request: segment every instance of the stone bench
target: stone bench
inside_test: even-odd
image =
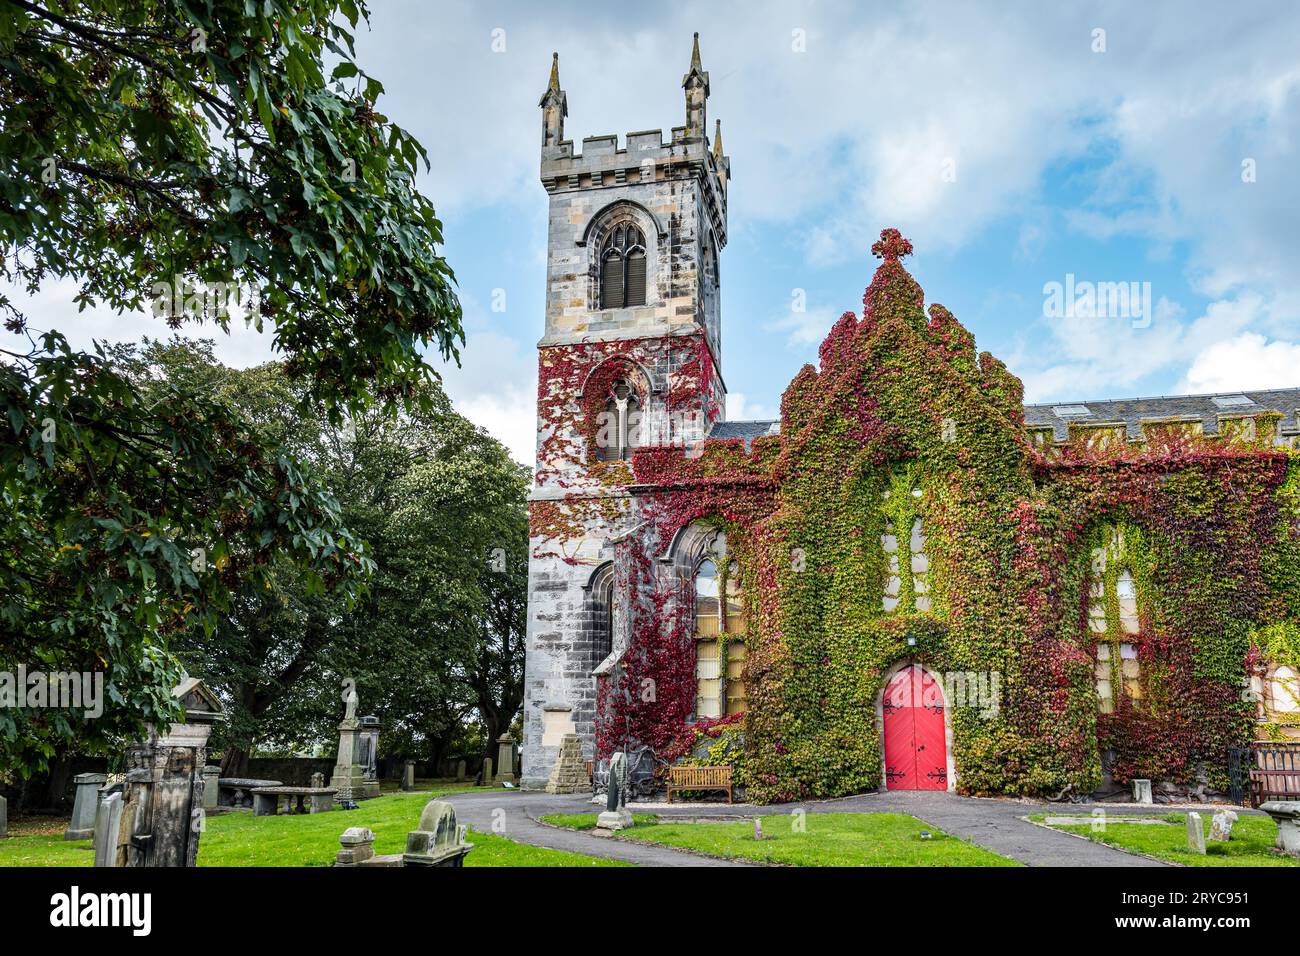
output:
[[[274,786],[253,788],[252,792],[254,816],[278,815],[281,798],[285,803],[285,812],[289,814],[300,814],[325,812],[333,809],[333,799],[338,789],[327,787],[307,787]]]
[[[266,779],[244,778],[219,778],[217,782],[218,790],[218,807],[248,808],[253,806],[251,791],[256,788],[275,787],[282,785],[282,781]]]
[[[1259,808],[1271,817],[1278,826],[1277,848],[1288,856],[1300,858],[1300,800],[1286,800],[1282,801],[1269,801],[1262,804]]]

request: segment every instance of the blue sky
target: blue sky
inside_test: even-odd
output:
[[[775,417],[781,392],[841,311],[858,309],[875,263],[868,250],[884,226],[898,226],[917,248],[908,265],[933,302],[942,302],[1025,382],[1029,402],[1300,385],[1300,57],[1300,7],[1293,4],[1107,4],[919,3],[764,2],[632,5],[371,1],[371,28],[358,38],[358,61],[388,87],[379,109],[426,143],[434,168],[419,183],[445,218],[446,254],[457,273],[469,333],[462,369],[443,369],[446,386],[459,408],[531,463],[536,342],[543,329],[546,195],[538,182],[541,96],[555,49],[570,107],[565,136],[572,139],[683,124],[682,80],[696,29],[711,82],[710,119],[720,118],[732,169],[729,245],[722,255],[723,363],[733,418]],[[1044,310],[1044,284],[1077,281],[1151,283],[1152,309],[1146,323],[1124,316],[1052,318]],[[50,288],[40,304],[76,337],[134,338],[163,332],[143,317],[71,316],[71,289]],[[270,357],[267,340],[242,331],[219,345],[224,359],[240,366]],[[494,290],[504,290],[505,311],[491,311]],[[807,310],[793,311],[794,290],[803,290]]]

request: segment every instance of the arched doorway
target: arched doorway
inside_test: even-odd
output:
[[[903,667],[894,674],[882,693],[881,710],[886,789],[893,790],[949,790],[949,764],[943,687],[921,665],[911,664]]]

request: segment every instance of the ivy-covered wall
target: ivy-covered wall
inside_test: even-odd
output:
[[[914,659],[939,674],[997,675],[997,706],[949,706],[959,790],[966,793],[1041,794],[1093,791],[1102,780],[1101,753],[1114,751],[1113,779],[1140,777],[1188,782],[1201,772],[1222,787],[1227,748],[1255,735],[1255,704],[1244,690],[1263,662],[1282,663],[1300,658],[1300,457],[1272,446],[1268,420],[1216,439],[1153,431],[1142,446],[1081,435],[1061,450],[1032,443],[1024,428],[1021,383],[939,304],[925,308],[922,290],[901,264],[912,246],[892,229],[872,249],[883,260],[864,296],[864,312],[841,316],[821,347],[819,367],[804,366],[783,396],[780,437],[705,443],[703,449],[655,448],[636,453],[627,478],[630,643],[618,667],[599,687],[596,747],[605,754],[631,737],[667,755],[736,763],[752,799],[768,802],[847,794],[882,786],[881,744],[876,705],[889,669]],[[719,524],[745,584],[748,714],[690,725],[695,684],[690,577],[663,560],[680,529],[697,520]],[[1122,639],[1136,649],[1141,695],[1133,700],[1116,674],[1114,712],[1098,714],[1096,634],[1089,624],[1093,553],[1116,528],[1126,529],[1123,566],[1134,579],[1140,623]],[[904,544],[896,588],[883,537],[903,539],[917,517],[924,528],[928,609],[918,609]],[[545,502],[534,513],[534,534],[563,539],[562,505]],[[899,597],[891,612],[881,600],[889,589]]]

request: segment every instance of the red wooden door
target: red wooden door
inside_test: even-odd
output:
[[[896,673],[885,690],[883,701],[883,730],[887,789],[910,790],[947,790],[947,760],[942,687],[920,665],[912,665]]]

